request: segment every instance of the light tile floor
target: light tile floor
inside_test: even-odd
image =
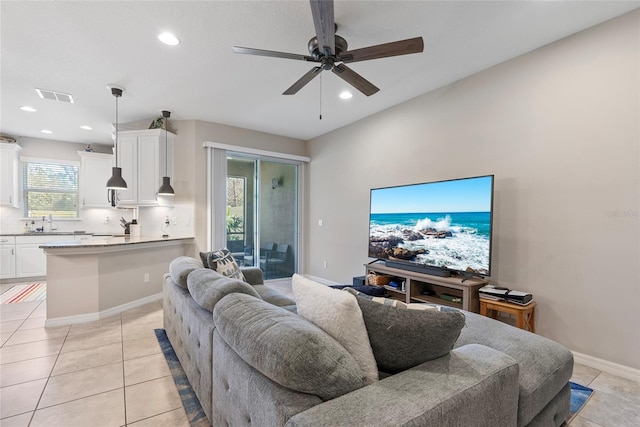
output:
[[[100,321],[63,327],[44,328],[46,304],[42,302],[24,303],[0,305],[0,423],[1,427],[52,426],[76,427],[129,426],[177,427],[189,425],[176,388],[153,331],[154,328],[162,328],[162,302],[155,302]],[[595,389],[594,395],[571,423],[571,427],[613,427],[640,426],[640,383],[611,375],[582,365],[575,365],[572,381]],[[287,283],[275,283],[271,286],[287,292]]]
[[[154,328],[162,328],[162,307],[159,301],[96,322],[51,328],[44,328],[46,302],[32,302],[0,305],[0,427],[53,426],[78,427],[119,426],[189,426],[178,392],[154,333]]]

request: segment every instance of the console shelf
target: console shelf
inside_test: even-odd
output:
[[[375,272],[393,276],[405,280],[404,291],[387,286],[384,288],[391,292],[391,297],[402,300],[407,303],[423,302],[449,306],[478,313],[480,308],[478,290],[489,282],[485,279],[473,278],[465,278],[460,276],[446,277],[441,277],[410,271],[388,267],[381,261],[365,265],[366,273]],[[432,295],[424,295],[423,292],[428,292]],[[440,298],[444,295],[447,299]]]

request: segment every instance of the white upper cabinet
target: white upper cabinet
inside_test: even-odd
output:
[[[21,203],[21,198],[19,170],[19,153],[21,148],[18,144],[0,143],[0,206],[20,207]]]
[[[118,191],[117,201],[118,205],[151,206],[165,205],[168,198],[161,198],[156,194],[162,183],[162,176],[173,177],[173,144],[174,134],[169,133],[165,136],[165,131],[160,129],[138,131],[119,131],[118,146],[118,163],[122,170],[122,175],[128,186],[127,190]],[[165,151],[167,154],[165,166]],[[167,142],[165,146],[165,138]],[[165,167],[167,171],[165,175]]]
[[[106,184],[112,173],[113,159],[113,155],[107,154],[78,151],[81,159],[80,180],[80,203],[81,208],[105,208],[110,206]]]

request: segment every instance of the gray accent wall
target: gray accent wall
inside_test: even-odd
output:
[[[532,293],[537,303],[537,333],[560,342],[576,352],[640,370],[640,199],[640,14],[638,10],[534,51],[310,141],[308,145],[309,164],[306,273],[341,283],[350,283],[353,276],[363,275],[367,256],[369,193],[370,188],[495,173],[493,283]],[[355,107],[367,100],[357,93],[351,101]],[[385,96],[385,87],[376,96]]]

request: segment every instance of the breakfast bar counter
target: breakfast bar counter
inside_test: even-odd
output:
[[[187,236],[172,236],[168,237],[142,236],[135,237],[125,236],[95,236],[89,241],[80,240],[58,241],[41,245],[47,258],[47,318],[44,326],[57,326],[98,320],[162,298],[162,277],[168,271],[169,263],[178,256],[187,255],[193,256],[194,246],[194,238]]]

